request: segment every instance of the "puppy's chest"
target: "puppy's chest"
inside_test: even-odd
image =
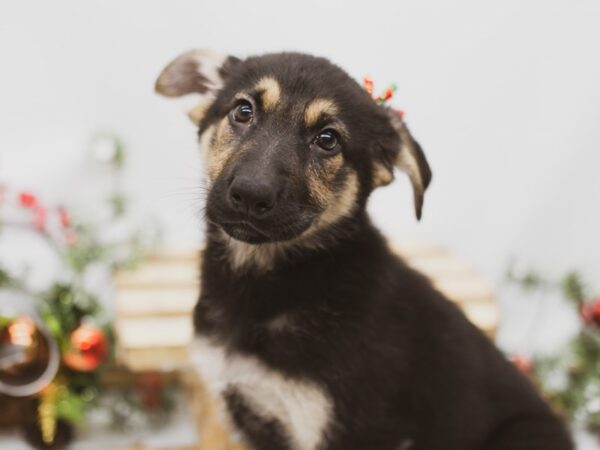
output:
[[[318,450],[332,421],[333,405],[325,389],[316,383],[290,377],[268,366],[257,357],[226,350],[223,346],[216,344],[206,337],[201,335],[196,338],[192,348],[192,357],[194,365],[213,394],[219,397],[233,393],[242,400],[246,408],[251,410],[253,416],[270,423],[276,423],[278,428],[283,432],[285,438],[292,450]],[[243,434],[251,432],[241,424]]]

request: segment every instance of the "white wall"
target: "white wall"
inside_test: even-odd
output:
[[[419,225],[414,221],[408,183],[403,179],[375,195],[370,206],[378,224],[392,237],[419,234],[440,242],[473,263],[490,281],[500,281],[510,257],[517,256],[557,275],[570,268],[583,268],[599,291],[600,282],[600,3],[595,0],[477,2],[473,1],[267,1],[27,1],[0,3],[0,179],[11,185],[39,190],[51,199],[88,191],[88,176],[83,174],[88,136],[99,129],[121,132],[129,147],[128,184],[145,206],[165,217],[171,244],[193,243],[198,239],[199,179],[200,166],[194,130],[176,106],[152,94],[156,74],[174,55],[192,47],[207,47],[240,55],[280,50],[299,50],[328,56],[358,78],[369,73],[381,87],[394,80],[399,87],[395,104],[407,111],[407,121],[425,149],[434,171],[434,182],[427,196],[424,219]]]

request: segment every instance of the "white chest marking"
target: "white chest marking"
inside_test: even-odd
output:
[[[211,391],[219,396],[227,387],[234,387],[250,404],[257,414],[278,420],[286,430],[295,450],[317,450],[324,437],[331,420],[333,411],[332,404],[324,390],[315,384],[292,379],[281,374],[266,366],[256,358],[237,354],[227,354],[222,347],[215,345],[206,339],[198,336],[192,345],[191,356],[194,365]]]

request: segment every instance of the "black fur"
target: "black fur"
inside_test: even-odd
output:
[[[457,308],[431,287],[430,283],[389,252],[383,239],[364,216],[356,219],[356,232],[325,252],[308,252],[264,275],[236,274],[223,262],[222,255],[226,250],[219,243],[210,241],[204,253],[202,284],[203,294],[195,313],[197,332],[217,337],[235,351],[257,356],[272,367],[292,376],[319,381],[334,398],[337,424],[325,448],[329,450],[396,449],[409,438],[415,450],[501,450],[565,450],[573,447],[563,427],[532,387],[496,349],[491,342],[468,322]],[[283,312],[293,313],[297,331],[271,335],[266,323]],[[209,317],[220,317],[217,323]]]
[[[375,160],[390,167],[399,147],[399,139],[384,109],[379,107],[342,71],[325,60],[294,53],[227,61],[225,85],[200,126],[200,132],[229,113],[235,93],[265,75],[275,75],[289,104],[323,96],[335,98],[350,135],[344,142],[344,159],[347,170],[357,172],[361,186],[353,214],[319,233],[321,249],[299,249],[277,260],[272,270],[236,270],[227,263],[228,243],[220,237],[219,214],[209,221],[202,267],[202,294],[194,315],[197,333],[211,337],[231,351],[254,356],[273,369],[294,378],[309,380],[323,386],[334,402],[335,418],[322,450],[396,450],[402,448],[417,450],[563,450],[574,448],[563,425],[525,379],[478,329],[468,322],[458,308],[432,287],[431,283],[393,254],[367,217],[364,206],[373,187],[372,171]],[[233,417],[257,450],[290,448],[278,423],[258,418],[234,391],[225,395]],[[264,145],[270,134],[282,132],[288,136],[286,156],[292,167],[287,169],[297,175],[307,156],[302,133],[274,118],[255,130]],[[223,208],[222,197],[229,174],[220,185],[218,180],[209,197],[209,220],[213,209]],[[283,314],[291,318],[290,326],[276,332],[269,328],[269,322]],[[293,200],[302,204],[305,194],[300,180]],[[283,215],[302,214],[283,208]],[[283,177],[281,183],[295,177]]]

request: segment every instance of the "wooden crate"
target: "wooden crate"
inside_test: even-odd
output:
[[[209,398],[202,382],[189,368],[187,348],[193,337],[191,313],[199,294],[199,252],[172,252],[166,251],[148,258],[137,270],[115,274],[116,295],[115,300],[116,315],[117,357],[119,362],[134,371],[153,370],[181,370],[185,375],[194,413],[198,420],[202,442],[198,446],[204,450],[233,450],[239,448],[231,442],[216,418],[213,401]],[[406,260],[408,264],[428,276],[436,287],[452,301],[456,302],[470,320],[487,334],[493,338],[500,318],[491,287],[466,263],[452,256],[440,247],[426,242],[410,241],[400,241],[390,244],[392,248]]]

